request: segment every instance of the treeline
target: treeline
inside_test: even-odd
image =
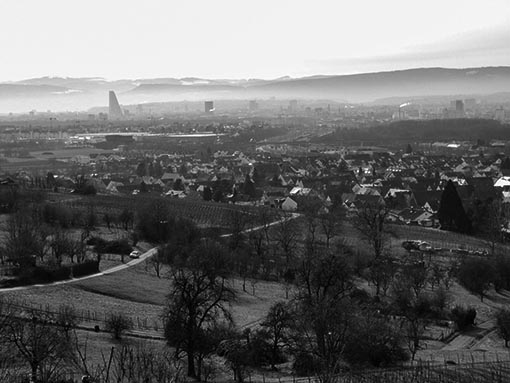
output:
[[[359,141],[379,143],[400,142],[423,142],[446,141],[452,140],[461,141],[475,141],[479,140],[488,141],[492,139],[506,140],[510,140],[510,130],[508,125],[502,124],[498,121],[485,119],[439,119],[437,120],[410,120],[398,121],[365,128],[340,128],[329,135],[320,138],[320,142],[345,141]]]
[[[106,253],[120,254],[122,258],[130,253],[137,240],[137,236],[133,230],[135,213],[125,208],[117,214],[98,212],[94,205],[90,204],[87,209],[75,209],[66,205],[41,201],[26,200],[24,205],[18,204],[5,223],[5,234],[0,247],[0,259],[4,272],[15,278],[5,279],[2,283],[4,287],[56,281],[98,272],[102,255]],[[110,228],[116,227],[126,231],[125,237],[110,241],[105,240],[94,235],[94,231],[101,223]]]

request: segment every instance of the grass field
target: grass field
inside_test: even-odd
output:
[[[72,304],[78,312],[85,312],[87,316],[94,316],[102,319],[109,312],[120,312],[130,317],[135,321],[145,321],[152,327],[156,324],[161,329],[161,316],[170,284],[169,280],[164,277],[166,270],[162,270],[162,278],[157,278],[150,265],[143,263],[115,273],[64,285],[41,287],[7,293],[6,295],[15,299],[25,305],[56,310],[62,304]],[[279,283],[258,281],[254,284],[255,295],[253,295],[252,284],[247,282],[247,292],[242,292],[242,281],[233,278],[231,282],[238,295],[237,299],[232,306],[233,316],[236,323],[241,327],[251,324],[261,319],[267,312],[272,303],[285,298],[284,288]]]

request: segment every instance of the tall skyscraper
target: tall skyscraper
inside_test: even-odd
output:
[[[204,107],[205,113],[213,113],[214,111],[214,105],[213,101],[205,101],[204,103]]]
[[[121,118],[123,115],[122,111],[114,91],[109,91],[109,118],[112,119]]]

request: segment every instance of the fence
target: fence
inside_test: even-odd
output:
[[[153,319],[151,321],[146,317],[128,317],[133,324],[133,329],[126,333],[146,333],[147,336],[154,337],[162,337],[162,332],[163,326],[161,321]],[[87,323],[91,325],[99,325],[104,328],[108,318],[109,313],[86,309],[74,310],[74,316],[78,323]],[[51,306],[47,305],[43,307],[43,305],[33,306],[35,305],[30,305],[25,301],[17,301],[15,302],[9,302],[9,306],[15,309],[19,312],[26,312],[26,311],[50,315],[58,315],[60,312],[52,310]]]
[[[363,370],[347,372],[340,374],[309,377],[267,377],[263,375],[245,374],[245,382],[250,383],[411,383],[500,383],[506,383],[510,381],[510,361],[493,361],[495,362],[469,363],[458,365],[434,365],[423,363],[415,366],[385,369]],[[79,383],[83,374],[72,371],[65,371],[59,374],[57,381]],[[20,373],[15,375],[3,377],[2,383],[28,383],[28,373]],[[101,381],[96,383],[112,383],[112,378],[109,382]],[[120,383],[129,383],[124,380]],[[226,381],[223,377],[220,381]]]
[[[246,381],[253,383],[407,383],[411,382],[418,383],[501,383],[510,381],[510,360],[503,361],[479,362],[466,363],[456,365],[452,364],[417,363],[413,366],[384,369],[363,370],[347,372],[341,374],[310,377],[273,377],[259,376],[248,374]]]

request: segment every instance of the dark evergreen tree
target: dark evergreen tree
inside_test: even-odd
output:
[[[210,201],[212,198],[212,191],[210,187],[209,186],[205,186],[203,190],[203,199],[206,201]]]
[[[136,170],[136,174],[141,177],[145,176],[146,174],[146,166],[144,162],[140,162],[137,166]]]
[[[407,154],[411,154],[413,151],[413,149],[411,145],[409,143],[406,148],[406,152]]]
[[[445,230],[455,231],[463,233],[471,233],[471,223],[465,211],[455,186],[451,180],[449,180],[444,189],[441,198],[440,206],[437,214],[441,225],[441,228]]]
[[[510,170],[510,158],[508,157],[506,157],[501,164],[501,170]]]
[[[173,190],[184,190],[184,185],[181,178],[177,178],[173,184]]]
[[[263,183],[264,179],[263,174],[259,174],[261,173],[256,169],[258,168],[254,168],[252,175],[252,179],[255,185],[255,186],[259,186]]]
[[[153,166],[154,177],[159,178],[163,175],[163,169],[160,162],[159,161],[155,161]]]
[[[53,173],[52,172],[48,172],[46,178],[46,182],[48,186],[49,187],[53,187],[55,183],[55,177]]]
[[[143,181],[140,184],[140,193],[147,193],[149,191],[148,188],[147,184]]]
[[[212,198],[215,202],[222,202],[224,198],[224,194],[223,194],[222,190],[218,189],[217,191],[216,189],[213,195]]]
[[[278,175],[276,174],[275,173],[271,180],[270,185],[276,187],[282,186]]]
[[[246,175],[245,180],[243,186],[243,193],[249,195],[250,197],[254,197],[256,193],[255,185],[251,178],[250,177],[249,173],[247,174]]]

